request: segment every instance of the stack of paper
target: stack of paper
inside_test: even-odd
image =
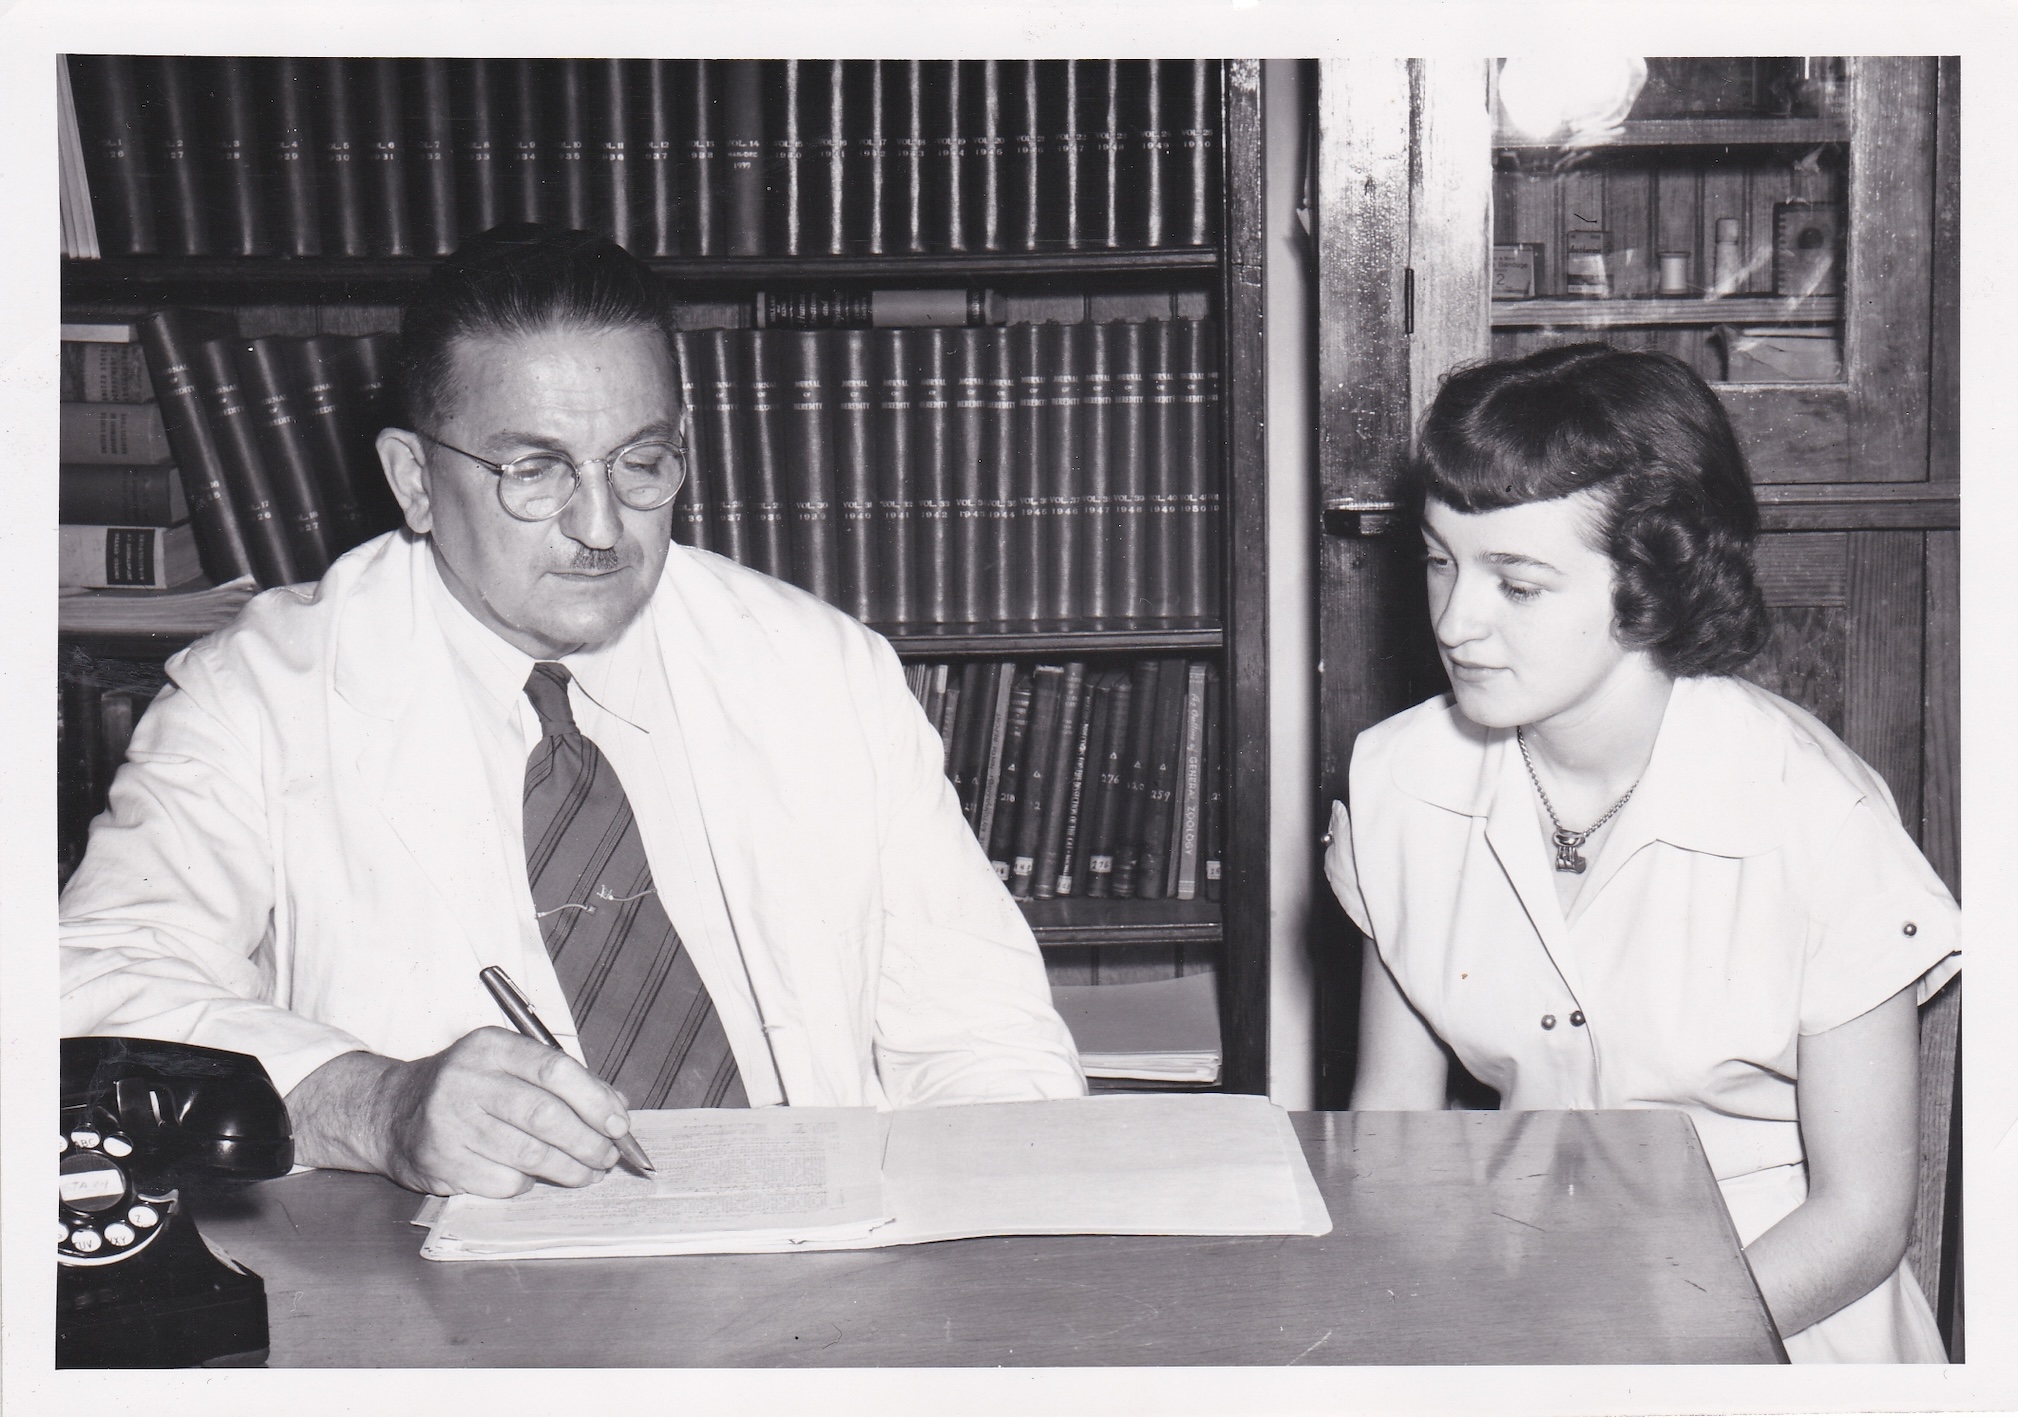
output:
[[[1166,980],[1116,984],[1052,986],[1053,1002],[1075,1038],[1086,1075],[1094,1077],[1205,1083],[1217,1082],[1222,1058],[1216,991],[1216,973],[1204,972]]]
[[[658,1168],[651,1179],[616,1172],[589,1188],[538,1187],[507,1201],[464,1196],[428,1201],[414,1221],[431,1229],[421,1253],[429,1259],[455,1260],[855,1249],[1004,1234],[1326,1234],[1332,1226],[1286,1114],[1259,1096],[1164,1094],[902,1110],[776,1108],[633,1113],[633,1131]]]
[[[69,633],[92,631],[143,632],[193,636],[207,634],[228,624],[259,589],[248,575],[219,586],[177,591],[64,590],[58,603],[59,631]]]

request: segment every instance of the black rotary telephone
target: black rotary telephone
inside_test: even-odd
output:
[[[143,1039],[89,1037],[62,1039],[56,1356],[58,1367],[165,1367],[259,1363],[268,1347],[265,1293],[261,1278],[210,1248],[183,1207],[181,1189],[210,1181],[249,1181],[284,1175],[292,1166],[293,1142],[285,1108],[258,1060],[245,1054]]]

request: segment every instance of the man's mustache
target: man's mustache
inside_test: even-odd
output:
[[[621,564],[621,558],[616,548],[601,548],[579,545],[570,568],[579,571],[606,571],[615,569]]]

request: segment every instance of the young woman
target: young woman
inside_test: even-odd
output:
[[[1750,559],[1759,516],[1741,454],[1717,399],[1685,365],[1667,356],[1582,344],[1464,370],[1448,379],[1427,417],[1416,477],[1433,625],[1452,691],[1363,733],[1351,761],[1351,817],[1335,806],[1326,869],[1336,895],[1376,948],[1365,952],[1356,1109],[1442,1108],[1451,1052],[1510,1109],[1674,1107],[1692,1116],[1762,1291],[1795,1361],[1944,1361],[1931,1313],[1902,1261],[1916,1189],[1917,1006],[1959,968],[1957,906],[1903,830],[1886,784],[1810,713],[1731,675],[1765,643],[1768,625]]]

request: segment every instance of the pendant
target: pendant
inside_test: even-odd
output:
[[[1588,838],[1589,832],[1576,832],[1558,828],[1553,832],[1553,840],[1556,848],[1555,871],[1581,874],[1586,872],[1588,862],[1579,850]]]

